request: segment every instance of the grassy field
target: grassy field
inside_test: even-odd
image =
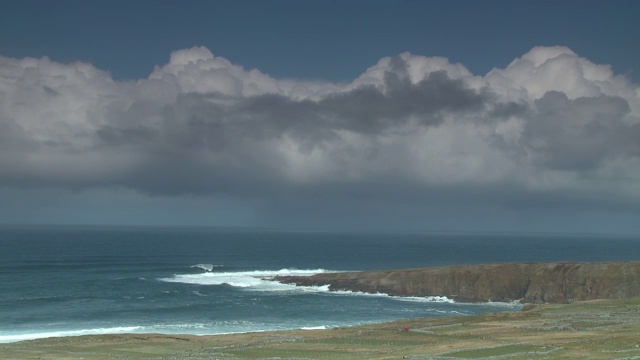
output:
[[[150,334],[90,336],[42,339],[0,345],[0,359],[244,359],[485,359],[640,359],[640,299],[581,302],[567,305],[540,305],[521,312],[445,318],[414,319],[381,324],[325,330],[306,330],[210,336],[170,336]]]

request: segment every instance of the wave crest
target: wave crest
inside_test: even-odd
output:
[[[227,285],[239,288],[251,288],[251,290],[260,290],[265,291],[303,289],[294,285],[280,283],[272,280],[277,276],[308,276],[329,271],[322,269],[309,270],[287,269],[274,270],[276,271],[261,270],[249,271],[227,272],[207,272],[196,274],[176,274],[171,277],[157,279],[164,282],[181,283],[197,285]],[[308,290],[311,288],[304,288]]]
[[[209,272],[213,271],[214,268],[221,268],[225,266],[223,265],[219,265],[200,263],[202,264],[196,264],[189,267],[194,268],[198,268],[206,271]]]

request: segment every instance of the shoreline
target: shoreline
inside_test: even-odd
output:
[[[266,280],[301,286],[324,287],[333,292],[344,291],[363,294],[403,298],[415,298],[427,302],[441,302],[461,304],[499,304],[517,310],[516,306],[540,303],[568,303],[578,300],[587,300],[640,297],[640,262],[614,262],[592,263],[557,262],[553,263],[520,263],[465,265],[395,270],[348,272],[324,272],[309,276],[269,276]],[[168,335],[176,334],[147,326],[133,326],[124,328],[95,328],[76,330],[60,330],[48,332],[2,336],[0,343],[10,343],[54,337],[132,333],[156,333]],[[358,326],[358,324],[319,324],[326,329],[342,326]],[[208,334],[199,336],[241,334],[248,332],[243,331]],[[282,331],[281,329],[266,328],[247,331],[256,332]],[[285,331],[303,331],[302,327],[291,327]]]
[[[5,344],[9,344],[27,341],[35,341],[56,338],[69,338],[89,336],[111,336],[128,335],[133,336],[145,334],[151,334],[161,336],[194,336],[201,337],[214,336],[237,335],[255,333],[261,333],[289,331],[302,331],[329,330],[341,328],[350,328],[362,326],[381,324],[406,320],[407,319],[388,320],[387,321],[356,323],[349,325],[324,325],[308,327],[301,327],[281,329],[250,330],[246,331],[213,333],[206,333],[202,334],[196,333],[177,333],[165,332],[143,331],[139,332],[133,331],[113,332],[109,332],[102,328],[78,330],[58,331],[51,331],[51,335],[39,336],[7,341],[0,340],[0,345]],[[457,302],[445,298],[446,300],[431,301],[422,299],[426,304],[431,303],[443,303],[463,305],[484,305],[502,306],[508,310],[499,313],[520,312],[525,305],[514,302],[499,302],[471,303]],[[426,319],[448,317],[447,315],[440,317],[423,317]],[[376,295],[394,297],[386,294],[366,294],[369,295]],[[145,326],[131,326],[127,329],[131,329]],[[478,316],[476,315],[457,315],[460,316]],[[24,336],[29,336],[28,335],[15,335],[15,337]]]
[[[34,358],[65,359],[233,359],[260,359],[277,357],[283,359],[382,359],[395,358],[416,359],[506,357],[510,359],[540,359],[548,357],[582,356],[587,358],[595,356],[601,359],[640,357],[640,340],[636,337],[640,329],[640,298],[633,299],[584,301],[567,304],[532,305],[518,312],[450,317],[410,319],[382,323],[339,328],[323,329],[254,332],[234,334],[206,335],[119,334],[105,335],[89,335],[39,339],[0,344],[0,356],[4,359],[30,359]]]
[[[500,303],[510,306],[519,305],[513,302],[520,299],[521,310],[490,314],[405,319],[361,325],[305,329],[271,330],[199,335],[143,332],[46,337],[0,343],[0,358],[7,359],[175,359],[260,359],[277,357],[284,359],[307,359],[326,358],[325,353],[330,353],[332,359],[380,359],[397,358],[434,359],[479,358],[508,355],[509,359],[533,359],[551,354],[590,357],[596,350],[602,359],[613,358],[621,352],[640,358],[640,283],[640,262],[609,262],[605,263],[536,263],[469,265],[416,269],[359,272],[321,273],[310,276],[280,276],[270,280],[305,286],[328,286],[330,291],[377,292],[384,296],[415,297],[439,296],[457,303]],[[533,304],[524,305],[522,299],[534,299]],[[552,300],[545,304],[538,304],[544,300]],[[490,301],[496,298],[509,301]],[[460,351],[470,356],[459,356]]]
[[[392,296],[417,297],[444,297],[462,303],[512,302],[517,301],[523,304],[564,303],[589,300],[631,298],[640,296],[640,262],[618,261],[616,262],[563,262],[519,263],[465,265],[378,271],[325,273],[321,273],[310,276],[277,276],[273,279],[282,283],[300,286],[328,286],[330,291],[350,291],[368,293],[384,293]]]
[[[0,345],[5,344],[9,344],[26,341],[34,341],[53,338],[61,338],[91,336],[109,336],[128,335],[133,336],[141,334],[152,334],[160,336],[206,336],[235,335],[253,333],[258,333],[288,331],[296,331],[329,330],[339,328],[345,328],[379,324],[390,322],[401,321],[406,319],[397,319],[384,321],[363,322],[344,325],[323,325],[308,327],[296,327],[280,329],[263,329],[232,332],[208,333],[185,333],[153,331],[136,331],[137,328],[142,328],[149,327],[144,325],[109,328],[96,328],[77,330],[62,330],[28,334],[8,335],[0,337]],[[520,311],[524,305],[518,302],[469,302],[455,301],[444,296],[420,297],[390,295],[382,293],[373,294],[347,290],[343,292],[352,293],[356,295],[375,296],[418,301],[425,304],[436,304],[440,303],[464,306],[469,305],[488,305],[497,308],[503,308],[507,310],[498,313],[507,313]],[[10,337],[17,338],[14,340],[3,340]],[[442,316],[424,317],[427,318],[439,318]],[[476,316],[471,314],[458,316]],[[338,290],[333,292],[342,292],[342,290]],[[112,333],[108,330],[114,330]]]

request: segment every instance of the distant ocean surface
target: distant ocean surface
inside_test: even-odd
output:
[[[380,322],[417,317],[433,317],[517,310],[520,305],[499,303],[472,304],[456,303],[440,298],[405,298],[347,292],[329,292],[326,288],[298,287],[262,280],[261,277],[283,274],[309,275],[320,272],[377,270],[487,263],[564,261],[640,261],[640,236],[574,235],[363,233],[292,232],[201,228],[55,227],[0,227],[0,342],[10,342],[43,337],[114,333],[214,334],[289,329],[328,328]]]

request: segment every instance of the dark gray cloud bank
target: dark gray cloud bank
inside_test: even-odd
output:
[[[44,59],[0,59],[0,194],[57,191],[76,193],[126,191],[150,202],[209,198],[245,204],[252,215],[247,224],[312,227],[367,227],[374,223],[382,227],[452,229],[462,222],[484,223],[488,229],[500,227],[500,221],[511,223],[505,229],[514,229],[536,216],[547,218],[544,223],[555,223],[554,215],[570,218],[572,210],[586,214],[582,220],[605,214],[627,218],[640,214],[640,99],[638,87],[606,66],[594,64],[563,47],[538,47],[508,65],[480,77],[442,58],[431,58],[407,54],[382,59],[350,84],[273,79],[257,70],[247,70],[200,47],[174,52],[168,64],[158,68],[146,79],[130,82],[114,82],[108,74],[85,63],[60,64]]]

